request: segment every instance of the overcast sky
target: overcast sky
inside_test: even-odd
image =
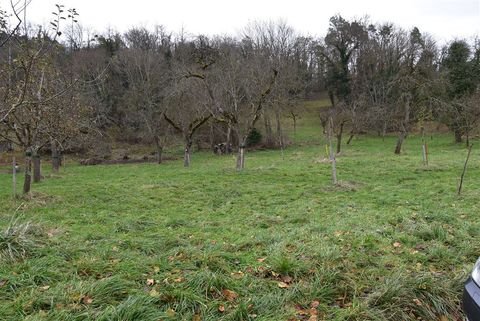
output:
[[[62,3],[67,8],[76,8],[80,15],[80,21],[83,25],[100,32],[108,27],[121,31],[135,25],[152,26],[156,24],[164,25],[169,31],[179,31],[182,27],[191,34],[235,34],[251,20],[271,20],[284,19],[297,30],[312,35],[324,35],[328,27],[328,18],[338,13],[347,18],[369,16],[372,22],[392,22],[407,29],[417,25],[422,32],[428,32],[441,42],[448,41],[454,37],[467,38],[480,34],[480,0],[324,0],[243,0],[239,1],[213,0],[169,0],[165,1],[143,0],[33,0],[28,9],[28,17],[31,22],[44,23],[50,20],[55,3]],[[8,0],[0,0],[4,7]]]

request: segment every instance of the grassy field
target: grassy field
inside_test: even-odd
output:
[[[58,175],[46,173],[46,179],[33,187],[33,199],[12,200],[10,175],[0,175],[0,320],[330,320],[462,320],[460,303],[462,284],[479,254],[480,161],[478,151],[474,149],[461,198],[455,194],[466,153],[465,147],[453,144],[450,136],[436,136],[429,141],[431,154],[429,167],[422,166],[420,138],[410,137],[401,156],[393,156],[394,138],[358,137],[338,157],[339,186],[331,186],[330,165],[326,160],[319,121],[315,118],[302,118],[295,144],[282,153],[275,151],[252,152],[247,154],[245,171],[234,171],[235,157],[198,153],[193,155],[191,168],[184,169],[180,160],[159,165],[146,164],[81,167],[70,165]]]

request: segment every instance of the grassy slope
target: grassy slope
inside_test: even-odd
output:
[[[403,156],[393,156],[394,138],[359,137],[338,157],[339,187],[330,186],[330,165],[325,162],[319,120],[303,117],[295,141],[304,143],[287,149],[283,158],[279,151],[247,153],[245,172],[235,173],[233,156],[220,157],[205,153],[194,154],[191,168],[184,169],[180,160],[163,164],[119,165],[86,167],[70,166],[58,176],[52,176],[33,187],[37,197],[29,201],[11,201],[9,176],[0,173],[0,226],[3,230],[19,205],[20,221],[33,221],[44,231],[32,236],[43,245],[30,251],[27,259],[13,263],[0,260],[0,320],[135,320],[308,320],[383,320],[438,319],[443,316],[459,320],[459,304],[462,282],[478,255],[480,166],[477,152],[473,152],[462,197],[454,195],[466,152],[463,146],[453,146],[451,137],[436,137],[430,142],[431,164],[428,169],[421,165],[420,139],[412,137],[407,140]],[[155,285],[147,285],[147,279],[154,279]],[[309,311],[312,302],[317,308]]]

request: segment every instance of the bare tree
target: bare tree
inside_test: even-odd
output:
[[[188,79],[183,77],[177,80],[174,86],[174,94],[169,97],[169,107],[167,111],[164,115],[165,120],[179,133],[182,135],[184,143],[184,167],[190,167],[193,140],[193,137],[200,127],[206,123],[212,116],[209,106],[209,101],[207,97],[203,99],[198,98],[204,95],[203,85],[199,79]]]
[[[167,107],[166,99],[169,94],[169,87],[172,80],[171,59],[171,50],[170,35],[161,27],[156,27],[152,33],[143,28],[129,30],[125,36],[125,43],[127,47],[119,51],[114,61],[119,73],[124,73],[128,86],[123,97],[123,102],[125,113],[129,117],[125,117],[124,123],[140,131],[143,136],[154,142],[158,164],[162,162],[162,156],[168,132],[167,125],[164,118]]]
[[[216,118],[226,122],[238,139],[238,144],[237,169],[240,170],[244,168],[245,164],[245,150],[248,142],[247,141],[249,135],[262,115],[267,104],[277,79],[278,71],[272,65],[271,61],[268,56],[262,54],[261,48],[255,47],[253,42],[249,39],[245,39],[239,44],[234,43],[224,47],[219,59],[216,64],[216,72],[211,78],[219,85],[220,91],[220,98],[216,98],[217,105],[222,107],[216,109],[215,114]]]
[[[427,35],[422,35],[417,28],[413,28],[409,35],[408,47],[406,47],[405,56],[402,62],[400,70],[395,81],[398,92],[398,98],[396,106],[396,114],[394,115],[396,122],[396,126],[399,131],[398,137],[395,149],[395,154],[400,154],[402,149],[402,145],[410,130],[412,123],[418,121],[419,116],[427,114],[426,110],[429,106],[428,102],[431,98],[431,91],[432,75],[435,69],[435,61],[436,47],[434,41]]]
[[[35,161],[35,181],[40,180],[39,161],[38,151],[51,140],[47,119],[52,116],[51,104],[73,88],[76,82],[61,82],[58,77],[59,69],[55,59],[60,51],[60,46],[55,40],[60,34],[60,26],[64,12],[63,6],[57,4],[57,10],[54,15],[50,30],[24,30],[21,36],[14,31],[7,44],[9,49],[6,57],[2,57],[2,70],[7,71],[3,75],[1,90],[2,102],[0,106],[0,135],[5,139],[13,142],[22,148],[25,153],[25,176],[23,192],[27,194],[30,190],[32,174],[32,156]],[[12,4],[12,10],[15,17],[21,22],[20,14],[25,11],[25,7],[18,8]],[[19,30],[15,25],[14,30]]]
[[[339,119],[334,122],[337,139],[337,153],[341,152],[341,143],[345,125],[350,120],[356,121],[356,108],[358,105],[354,100],[354,85],[353,81],[354,69],[359,50],[368,39],[368,34],[362,21],[354,21],[350,22],[339,16],[330,17],[330,25],[329,30],[325,38],[325,44],[321,52],[327,63],[327,86],[333,109],[340,109],[334,113]],[[348,118],[346,114],[350,114]]]

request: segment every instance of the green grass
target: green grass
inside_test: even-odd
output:
[[[480,164],[477,151],[473,151],[461,197],[457,197],[456,189],[466,153],[464,147],[452,144],[452,137],[436,136],[430,142],[430,167],[423,167],[421,159],[420,138],[410,137],[401,156],[393,156],[394,138],[358,137],[338,156],[339,187],[330,184],[330,164],[322,160],[325,154],[318,120],[303,117],[300,124],[297,145],[287,148],[283,156],[279,150],[247,153],[245,171],[236,173],[234,156],[215,156],[208,153],[194,153],[191,168],[184,169],[180,160],[159,165],[149,164],[116,165],[86,167],[70,165],[57,176],[47,172],[45,181],[33,185],[34,198],[12,201],[10,176],[0,173],[0,232],[31,221],[36,227],[34,234],[22,233],[20,255],[0,261],[0,320],[307,320],[313,312],[321,320],[437,320],[444,316],[452,320],[461,320],[460,302],[462,285],[478,255],[480,187]],[[319,304],[313,311],[309,308],[315,300]]]

